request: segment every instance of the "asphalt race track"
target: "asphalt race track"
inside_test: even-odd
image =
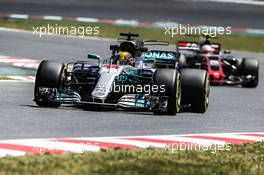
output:
[[[264,102],[263,93],[264,91],[263,76],[264,54],[257,54],[241,53],[235,52],[241,56],[253,56],[260,60],[260,85],[255,89],[249,89],[237,87],[211,87],[210,105],[208,112],[204,114],[182,113],[175,116],[158,116],[151,113],[134,112],[114,111],[105,112],[90,111],[73,107],[61,107],[57,109],[37,107],[33,102],[33,83],[0,82],[0,139],[29,138],[85,137],[88,136],[112,136],[145,135],[180,134],[191,133],[206,133],[263,131],[264,115],[263,117],[264,110],[263,106]],[[39,38],[29,32],[25,33],[19,33],[3,31],[0,30],[0,55],[6,55],[36,59],[47,59],[60,61],[81,60],[85,60],[88,52],[91,52],[105,56],[109,55],[108,48],[113,41],[70,38],[52,36]]]
[[[249,28],[264,29],[263,17],[264,13],[263,6],[243,4],[209,2],[202,2],[198,0],[194,1],[186,0],[187,1],[179,0],[100,0],[91,0],[87,1],[79,0],[21,0],[0,0],[0,13],[11,13],[35,15],[49,15],[72,16],[119,19],[136,19],[144,21],[166,21],[168,20],[177,22],[182,24],[201,25],[214,25],[228,27],[226,26]]]

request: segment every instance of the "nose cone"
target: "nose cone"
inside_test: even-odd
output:
[[[214,72],[213,75],[214,80],[215,79],[219,79],[220,78],[220,74],[218,72]]]

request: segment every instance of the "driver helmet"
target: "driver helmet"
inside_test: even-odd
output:
[[[214,49],[209,45],[203,45],[201,49],[201,52],[204,54],[208,54],[213,53]]]
[[[132,55],[128,52],[124,51],[120,51],[119,53],[118,51],[117,58],[118,60],[120,65],[133,65],[133,59]]]

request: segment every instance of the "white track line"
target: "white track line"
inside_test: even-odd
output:
[[[37,69],[41,61],[39,60],[28,59],[22,58],[13,57],[0,55],[0,63],[3,63],[16,67],[28,69]],[[6,77],[11,79],[13,80],[0,80],[2,82],[20,82],[18,81],[25,82],[33,82],[35,81],[35,77],[33,76],[26,76],[14,75],[10,76],[9,75],[5,76],[2,77]]]
[[[61,16],[44,16],[43,19],[46,20],[50,20],[59,21],[63,19]]]
[[[119,138],[111,138],[106,137],[102,138],[76,138],[72,140],[76,140],[91,141],[105,142],[110,143],[120,144],[129,145],[141,148],[155,147],[159,148],[163,148],[165,145],[165,144],[150,142],[142,141],[130,140]]]
[[[248,136],[244,135],[240,135],[234,134],[227,133],[223,134],[208,134],[205,136],[210,136],[223,138],[238,139],[245,140],[260,141],[264,141],[264,137]]]
[[[10,14],[9,18],[10,16],[10,18],[21,19],[28,19],[29,17],[29,15],[19,14]]]
[[[24,139],[26,140],[21,139],[19,140],[14,140],[0,141],[0,143],[5,143],[19,145],[24,146],[28,146],[33,147],[32,150],[37,152],[42,153],[50,150],[51,151],[62,150],[66,152],[81,153],[88,151],[99,151],[100,149],[100,147],[86,144],[78,144],[72,143],[58,142],[49,140],[33,139]]]
[[[100,21],[96,18],[90,18],[82,17],[78,17],[77,16],[76,21],[81,22],[90,22],[95,23]]]
[[[22,151],[18,151],[6,149],[0,149],[0,157],[11,156],[22,156],[26,154],[26,153]]]
[[[216,144],[223,145],[227,143],[223,141],[219,141],[207,139],[190,138],[186,137],[175,137],[167,136],[169,137],[164,137],[160,136],[162,137],[156,137],[157,139],[164,140],[171,140],[173,143],[173,141],[178,142],[188,142],[197,144],[202,145],[209,146],[207,145]]]

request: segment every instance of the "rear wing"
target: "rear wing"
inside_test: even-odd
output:
[[[132,38],[136,38],[139,37],[139,34],[135,34],[130,32],[126,33],[120,33],[120,36],[124,36],[126,38],[118,38],[118,41],[126,41],[135,40]]]
[[[200,50],[200,46],[198,42],[181,41],[179,41],[176,46],[177,53],[178,52],[180,52],[182,50],[189,50],[198,51]]]
[[[198,52],[200,51],[200,47],[201,47],[200,43],[196,42],[183,41],[179,41],[176,46],[176,51],[179,52],[183,50],[197,51]],[[221,50],[221,45],[218,43],[211,43],[211,47],[214,49],[213,54],[220,54]]]
[[[143,41],[144,45],[144,46],[149,45],[156,45],[169,46],[169,43],[165,41],[157,40],[145,40]]]

